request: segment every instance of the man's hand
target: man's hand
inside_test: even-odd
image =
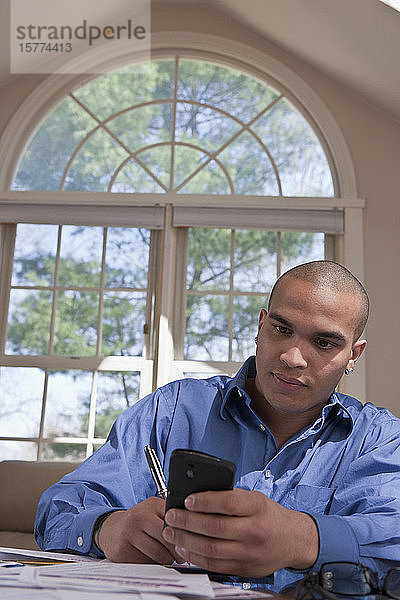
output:
[[[235,489],[231,491],[207,492],[192,494],[186,498],[185,505],[188,510],[170,509],[165,516],[167,525],[162,534],[167,542],[175,545],[175,550],[183,559],[207,570],[251,577],[259,577],[268,575],[281,568],[289,567],[302,569],[311,567],[318,557],[319,547],[318,531],[313,519],[307,514],[284,508],[260,492]]]
[[[98,545],[108,559],[114,562],[171,564],[174,560],[183,561],[175,554],[174,545],[165,541],[162,536],[164,521],[165,501],[159,498],[152,497],[127,510],[113,512],[106,518],[101,527],[98,537]]]

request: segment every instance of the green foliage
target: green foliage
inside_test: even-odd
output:
[[[55,443],[49,442],[44,444],[41,451],[41,460],[64,461],[83,461],[86,457],[86,445],[79,444]]]
[[[25,151],[14,185],[15,189],[34,190],[59,190],[65,169],[71,154],[89,131],[96,126],[96,122],[80,107],[68,97],[57,107],[40,127],[38,131]]]
[[[271,231],[255,230],[237,230],[232,234],[230,230],[220,229],[197,228],[190,230],[187,277],[187,286],[185,353],[186,358],[196,360],[242,360],[253,352],[252,340],[255,334],[258,315],[261,308],[266,305],[268,294],[276,278],[277,252],[277,234]],[[281,267],[283,272],[293,262],[300,262],[309,258],[317,241],[313,234],[301,232],[286,232],[281,234]],[[320,246],[318,258],[323,258],[323,247]],[[230,295],[234,306],[230,309]],[[231,340],[231,350],[229,353],[229,340]]]
[[[18,301],[18,291],[13,291],[11,298],[15,303],[11,317],[9,320],[7,333],[8,343],[10,345],[9,352],[14,354],[18,353],[25,354],[48,354],[50,321],[51,317],[52,302],[52,297],[51,292],[40,290],[31,292],[27,295],[24,295],[21,301]]]
[[[59,262],[60,285],[66,286],[67,282],[77,278],[84,283],[85,288],[91,288],[95,291],[67,290],[58,290],[56,301],[56,312],[54,342],[54,355],[81,356],[94,355],[96,351],[99,298],[98,289],[100,280],[97,263],[64,258]],[[105,293],[103,323],[103,340],[102,351],[107,355],[141,354],[146,298],[144,294],[128,292],[110,292]],[[22,299],[16,302],[8,327],[8,342],[12,345],[12,353],[33,354],[49,354],[49,332],[53,295],[49,290],[33,290],[24,293]],[[24,280],[31,285],[39,285],[53,276],[54,261],[38,256],[35,265],[35,259],[26,260],[22,258],[18,261],[18,271],[24,273]],[[109,269],[108,274],[111,280],[123,280],[124,274],[122,269]]]

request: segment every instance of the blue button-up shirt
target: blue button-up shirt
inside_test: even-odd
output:
[[[329,561],[359,561],[383,574],[389,567],[400,564],[400,420],[387,410],[368,403],[364,405],[352,397],[334,393],[315,422],[298,432],[279,449],[269,428],[250,407],[251,400],[245,390],[246,378],[255,376],[255,357],[249,357],[235,377],[217,376],[205,380],[185,379],[168,384],[146,397],[124,412],[116,421],[105,444],[74,471],[44,493],[39,504],[35,528],[37,542],[45,550],[67,549],[80,553],[99,555],[99,551],[92,541],[93,526],[99,516],[114,509],[126,509],[156,494],[156,488],[145,458],[144,447],[149,444],[156,449],[167,478],[171,452],[176,448],[190,448],[216,455],[234,462],[237,466],[235,487],[260,491],[285,507],[311,514],[318,528],[320,542],[319,555],[314,569]],[[258,584],[274,582],[273,589],[278,590],[303,576],[294,570],[282,569]]]

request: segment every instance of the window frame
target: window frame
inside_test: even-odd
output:
[[[204,363],[200,361],[181,361],[174,358],[174,337],[178,332],[170,327],[177,319],[177,306],[182,296],[184,286],[175,275],[183,267],[181,249],[185,247],[184,235],[174,225],[173,216],[174,208],[242,208],[244,204],[250,209],[301,211],[343,211],[344,225],[343,235],[326,237],[326,256],[342,262],[363,281],[363,211],[366,200],[358,198],[352,161],[343,135],[335,120],[315,92],[290,69],[270,56],[242,43],[230,40],[228,52],[226,42],[216,36],[178,32],[170,34],[153,34],[153,59],[171,57],[171,40],[177,54],[186,59],[204,59],[241,70],[281,89],[314,128],[327,155],[334,182],[335,196],[327,198],[302,197],[181,194],[170,192],[159,194],[120,194],[101,192],[34,191],[30,192],[9,191],[25,148],[40,124],[64,97],[67,93],[92,78],[87,76],[48,76],[22,104],[10,121],[0,141],[0,213],[6,215],[6,222],[47,222],[37,218],[47,212],[48,218],[59,219],[56,210],[68,212],[74,207],[77,221],[82,220],[85,207],[88,221],[79,224],[100,224],[93,217],[93,209],[102,210],[103,219],[116,218],[115,205],[120,207],[122,218],[126,226],[126,211],[136,213],[159,210],[164,211],[164,228],[158,232],[159,269],[155,285],[161,291],[154,309],[154,320],[149,345],[151,358],[123,357],[123,370],[141,370],[147,379],[141,394],[181,376],[183,368],[190,366],[191,371],[204,372]],[[0,252],[1,276],[0,306],[8,306],[7,290],[11,277],[12,264],[9,251],[13,225],[0,225]],[[78,365],[75,359],[52,357],[5,357],[3,344],[1,362],[5,366],[35,366],[51,368],[72,361],[75,369]],[[354,375],[343,382],[342,390],[363,400],[366,396],[365,362],[361,360]],[[122,45],[112,64],[107,66],[111,70],[133,62],[131,49]],[[222,363],[208,364],[207,370],[236,372],[239,363]],[[116,366],[115,357],[108,357],[101,363],[100,370],[113,370]],[[1,340],[5,340],[7,312],[3,311],[0,320]],[[81,358],[80,368],[93,370],[92,358]],[[130,226],[138,226],[137,221]]]

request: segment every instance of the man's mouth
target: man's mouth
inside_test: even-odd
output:
[[[294,392],[299,391],[308,386],[298,379],[288,377],[280,373],[273,372],[272,375],[276,386],[284,391],[292,391]]]

